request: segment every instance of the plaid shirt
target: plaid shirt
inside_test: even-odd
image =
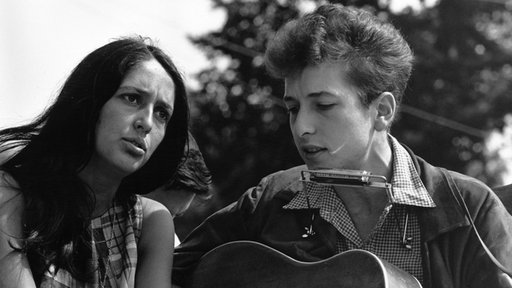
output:
[[[135,271],[137,263],[137,244],[141,231],[143,214],[141,200],[140,196],[137,196],[137,200],[133,208],[127,212],[125,208],[116,202],[102,215],[92,220],[89,227],[92,232],[92,258],[94,261],[96,274],[94,283],[85,283],[73,278],[67,270],[60,269],[56,274],[54,266],[50,266],[50,271],[46,272],[41,283],[41,288],[54,287],[52,288],[83,287],[91,288],[102,287],[124,287],[122,288],[134,287]]]
[[[420,227],[416,213],[416,207],[433,208],[435,204],[423,184],[415,168],[411,158],[403,146],[401,146],[395,138],[389,135],[393,153],[393,171],[391,185],[392,199],[390,199],[373,230],[366,239],[361,239],[342,200],[336,194],[332,186],[318,184],[310,182],[306,183],[305,189],[296,194],[294,198],[282,208],[289,209],[319,209],[320,216],[326,221],[330,223],[338,230],[337,249],[339,253],[353,249],[364,249],[391,263],[416,277],[419,281],[423,283],[423,274],[420,241]],[[403,237],[412,239],[409,243],[411,249],[405,247],[402,243]]]

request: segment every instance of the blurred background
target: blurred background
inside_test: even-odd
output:
[[[301,163],[289,131],[286,112],[280,100],[283,92],[283,83],[270,78],[265,71],[262,57],[267,41],[286,21],[311,10],[324,1],[302,0],[216,0],[158,1],[158,6],[150,0],[143,7],[127,5],[130,1],[101,1],[110,5],[106,8],[93,5],[94,1],[61,1],[67,10],[61,10],[65,14],[78,8],[77,13],[90,13],[91,21],[76,25],[77,15],[55,22],[57,16],[42,21],[70,28],[75,39],[55,33],[52,39],[33,40],[29,25],[31,18],[17,18],[13,10],[2,9],[0,16],[10,23],[1,27],[0,46],[7,51],[1,53],[0,128],[13,121],[4,117],[5,111],[18,111],[32,101],[48,103],[44,89],[24,93],[22,88],[33,85],[33,79],[45,77],[48,61],[39,73],[34,74],[31,65],[19,70],[20,61],[32,62],[35,56],[51,61],[57,58],[70,58],[70,63],[60,69],[58,81],[45,81],[55,92],[59,87],[54,85],[65,78],[66,74],[86,53],[106,42],[105,31],[113,34],[127,31],[159,38],[164,49],[170,53],[187,76],[192,110],[192,130],[213,175],[214,195],[209,201],[196,201],[186,214],[176,219],[178,234],[183,235],[212,212],[235,200],[248,188],[257,184],[263,176]],[[351,1],[329,1],[365,8],[398,27],[415,52],[416,63],[403,103],[399,120],[394,123],[391,133],[419,155],[431,163],[478,178],[490,186],[512,183],[512,0],[355,0]],[[87,43],[78,56],[69,57],[70,50],[77,49],[78,38]],[[27,54],[25,44],[37,49]],[[21,54],[22,59],[12,60],[13,55]],[[25,7],[12,3],[21,12]],[[28,1],[7,0],[13,3],[23,3]],[[24,95],[30,102],[19,101]]]

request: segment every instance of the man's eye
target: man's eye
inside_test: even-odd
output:
[[[319,104],[321,103],[317,104],[317,107],[321,110],[326,110],[330,109],[336,105],[332,103],[326,104]]]
[[[293,106],[291,107],[287,107],[287,113],[290,114],[296,114],[298,111],[298,107]]]

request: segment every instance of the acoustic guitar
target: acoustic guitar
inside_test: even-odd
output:
[[[219,288],[264,288],[291,287],[298,288],[313,287],[317,288],[328,287],[357,288],[421,288],[421,285],[415,277],[369,252],[364,250],[351,250],[317,262],[304,262],[298,261],[274,249],[259,243],[250,241],[233,241],[220,246],[212,250],[203,256],[193,274],[191,287],[196,288],[214,287]]]

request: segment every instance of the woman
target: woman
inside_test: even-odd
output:
[[[182,158],[187,143],[189,111],[182,77],[169,57],[160,49],[141,38],[129,38],[115,41],[95,50],[81,61],[66,81],[54,104],[31,124],[0,131],[0,151],[14,155],[0,166],[0,283],[0,287],[170,287],[174,228],[171,215],[162,204],[136,195],[146,193],[165,183],[175,172]]]

